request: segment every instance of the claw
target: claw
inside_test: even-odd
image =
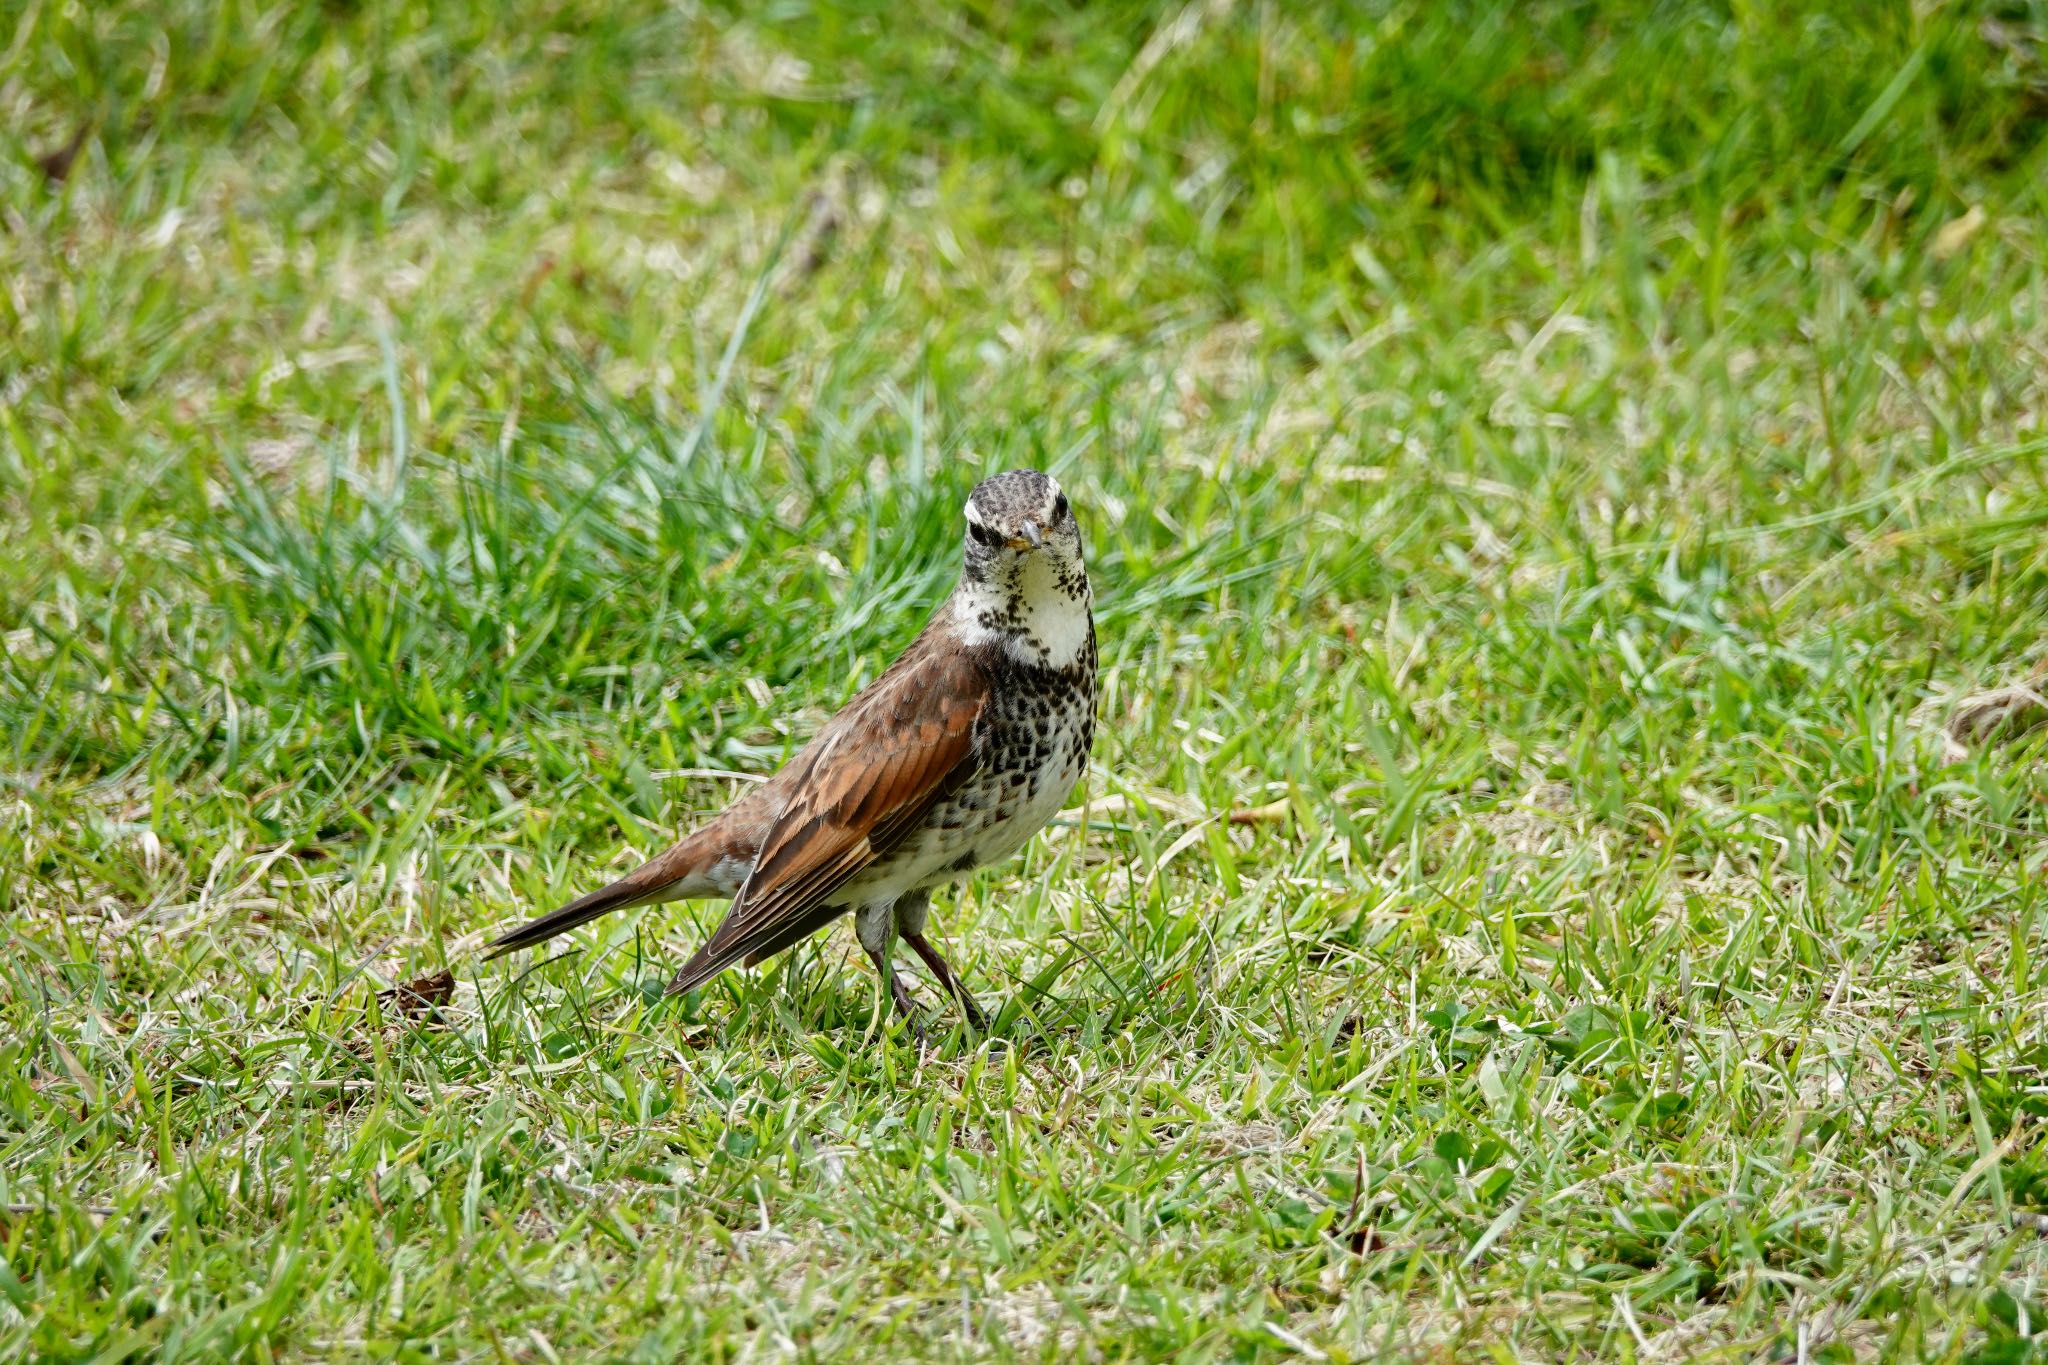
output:
[[[964,988],[938,952],[921,934],[905,933],[904,939],[925,963],[940,985],[958,1001],[967,1020],[979,1032],[986,1035],[991,1032],[988,1018]]]
[[[921,1011],[914,1002],[901,975],[891,972],[889,986],[893,1003],[921,1047],[925,1043],[926,1037]]]

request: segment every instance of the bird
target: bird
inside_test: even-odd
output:
[[[1010,858],[1060,810],[1085,771],[1094,737],[1098,652],[1081,533],[1070,499],[1054,478],[1034,470],[1013,470],[979,481],[965,501],[962,567],[956,586],[908,648],[839,711],[778,771],[701,827],[622,878],[493,939],[491,958],[536,945],[613,911],[682,899],[731,899],[722,923],[668,983],[670,997],[696,989],[743,959],[751,967],[852,912],[857,936],[894,1007],[922,1041],[921,1017],[891,959],[899,935],[978,1031],[988,1032],[988,1019],[923,932],[933,889]]]

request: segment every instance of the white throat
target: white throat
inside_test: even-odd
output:
[[[955,620],[968,644],[983,644],[999,640],[1018,663],[1062,669],[1075,665],[1086,646],[1091,631],[1090,600],[1085,583],[1079,598],[1059,588],[1053,566],[1043,555],[1026,557],[1011,587],[962,581],[952,601]]]

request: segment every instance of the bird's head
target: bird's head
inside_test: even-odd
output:
[[[1066,494],[1052,477],[1036,471],[1022,470],[995,475],[976,486],[963,507],[966,530],[965,557],[967,577],[979,583],[1018,594],[1035,595],[1041,590],[1066,588],[1070,595],[1086,595],[1086,580],[1079,529]]]

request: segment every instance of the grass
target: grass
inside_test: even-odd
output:
[[[1938,729],[1960,698],[2048,670],[2048,8],[1991,4],[933,5],[439,4],[26,2],[1,29],[0,415],[0,1355],[46,1360],[880,1358],[2025,1360],[2048,1313],[2048,736],[2018,726],[1952,749]],[[955,571],[959,499],[984,471],[1053,468],[1080,507],[1102,611],[1104,720],[1085,806],[936,914],[968,982],[1008,1016],[995,1040],[942,1032],[924,1054],[873,1025],[873,983],[844,931],[673,1006],[657,990],[718,909],[676,906],[606,919],[554,956],[481,964],[487,934],[615,875],[766,770],[912,635]],[[423,1018],[378,991],[446,968],[453,997]]]

